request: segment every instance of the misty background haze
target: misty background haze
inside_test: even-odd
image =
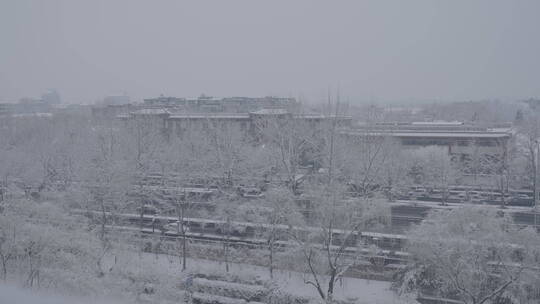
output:
[[[0,304],[126,303],[143,304],[540,304],[540,0],[479,0],[475,1],[393,0],[265,0],[0,0]]]
[[[136,100],[161,94],[176,96],[197,96],[203,93],[215,96],[258,96],[273,95],[301,97],[320,102],[328,86],[340,86],[343,93],[353,101],[467,100],[489,98],[516,99],[540,96],[540,70],[539,1],[407,1],[397,2],[375,1],[63,1],[4,1],[0,2],[0,101],[15,101],[24,96],[38,96],[48,88],[57,88],[66,103],[90,103],[107,95],[124,93]]]

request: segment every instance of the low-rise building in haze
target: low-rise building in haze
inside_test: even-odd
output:
[[[435,121],[437,122],[422,122],[357,124],[355,127],[341,130],[342,135],[353,137],[364,136],[387,136],[395,139],[400,143],[403,148],[410,149],[422,147],[433,146],[444,147],[453,158],[463,160],[470,158],[474,153],[486,155],[498,158],[502,158],[507,151],[508,143],[512,136],[512,124],[497,124],[491,125],[469,124],[455,121],[453,122]]]

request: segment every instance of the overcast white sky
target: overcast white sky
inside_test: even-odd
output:
[[[478,1],[312,1],[278,0],[267,1],[245,0],[198,1],[76,0],[55,1],[0,0],[0,100],[15,100],[23,96],[38,96],[48,88],[57,88],[66,102],[91,102],[106,95],[126,93],[136,99],[162,94],[177,96],[197,96],[202,93],[217,96],[257,96],[268,95],[303,96],[316,101],[329,86],[340,85],[342,93],[354,100],[380,100],[443,99],[518,98],[540,96],[540,0],[501,1],[492,0]]]

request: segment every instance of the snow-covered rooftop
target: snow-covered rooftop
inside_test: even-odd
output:
[[[245,113],[221,113],[217,114],[201,113],[185,113],[183,114],[174,114],[169,117],[171,119],[247,119],[249,118],[249,114]]]
[[[511,133],[505,132],[462,132],[458,131],[452,132],[419,132],[409,131],[405,132],[397,130],[393,131],[382,131],[378,130],[373,132],[371,131],[355,130],[353,131],[345,130],[341,133],[351,135],[363,135],[368,134],[372,136],[377,136],[388,135],[398,137],[416,137],[439,138],[502,138],[509,137]]]
[[[252,114],[263,115],[282,115],[289,114],[289,113],[286,109],[278,108],[276,109],[263,109],[253,112],[252,113]]]
[[[393,132],[392,135],[400,137],[442,137],[463,138],[501,138],[511,136],[507,133],[491,132]]]
[[[443,126],[447,125],[452,126],[460,125],[464,125],[464,123],[459,121],[433,121],[429,122],[413,122],[410,124],[415,125],[434,125]]]
[[[147,109],[142,109],[132,112],[131,113],[131,114],[136,115],[154,115],[169,114],[169,111],[165,110],[167,109],[159,108],[156,109],[152,108],[145,108]]]

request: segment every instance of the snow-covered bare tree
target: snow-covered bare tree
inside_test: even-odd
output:
[[[533,285],[537,282],[540,274],[538,267],[540,260],[540,236],[531,229],[522,229],[513,224],[509,216],[505,216],[493,209],[471,206],[432,212],[425,221],[410,232],[407,248],[412,257],[409,267],[399,275],[395,285],[400,293],[426,293],[448,298],[454,298],[469,304],[496,303],[534,303],[539,300],[538,287]]]
[[[163,121],[161,116],[143,113],[134,115],[123,127],[121,132],[125,138],[124,146],[132,151],[127,157],[130,168],[127,172],[129,178],[134,187],[133,192],[140,216],[140,228],[142,229],[143,223],[143,219],[147,204],[152,198],[153,192],[147,188],[145,181],[149,175],[151,175],[156,166],[156,156],[158,149],[162,144],[166,144],[166,135],[163,129]]]
[[[430,147],[425,147],[415,151],[414,156],[419,159],[423,179],[422,183],[427,186],[433,189],[440,192],[441,201],[443,205],[447,203],[449,195],[450,186],[455,185],[458,179],[461,175],[451,157],[448,153],[447,149],[443,147],[429,146]]]
[[[2,278],[5,282],[7,279],[8,267],[11,261],[15,260],[18,254],[17,251],[18,248],[17,243],[17,223],[13,219],[9,217],[4,215],[0,215],[0,259],[2,274]]]
[[[401,189],[406,188],[412,184],[412,182],[409,177],[410,170],[412,165],[410,154],[405,152],[396,141],[390,138],[386,138],[388,142],[384,146],[386,158],[382,165],[379,179],[385,195],[390,201],[394,200],[395,194]]]
[[[323,134],[324,138],[324,145],[320,151],[324,172],[312,178],[305,188],[311,204],[309,222],[316,223],[314,227],[305,226],[301,229],[290,229],[290,236],[298,245],[298,249],[306,268],[307,276],[304,282],[314,287],[321,299],[328,303],[333,303],[336,283],[349,270],[355,265],[359,256],[357,245],[357,238],[362,230],[380,221],[385,221],[389,213],[389,208],[384,208],[385,205],[363,196],[358,199],[350,199],[345,196],[348,181],[343,173],[348,165],[346,143],[338,134],[337,115],[328,124]],[[339,98],[334,112],[338,113]]]
[[[312,123],[299,119],[291,113],[278,111],[270,111],[255,116],[254,121],[255,135],[259,140],[261,145],[272,151],[274,167],[277,175],[289,188],[293,193],[298,193],[298,178],[301,166],[313,165],[321,161],[317,152],[320,147],[320,142],[315,135],[320,129],[314,126],[318,125],[316,121]]]
[[[519,132],[517,135],[517,140],[524,148],[526,157],[528,161],[528,174],[532,183],[531,187],[535,194],[535,201],[539,201],[537,195],[540,181],[538,180],[539,176],[538,167],[539,166],[538,162],[540,150],[540,115],[535,111],[526,116],[524,120],[519,123],[518,128]]]
[[[350,181],[350,186],[351,190],[361,196],[368,197],[381,190],[394,188],[401,181],[400,176],[404,173],[402,165],[405,163],[401,161],[403,157],[398,144],[390,135],[380,131],[377,125],[380,121],[382,115],[374,108],[370,107],[362,126],[358,129],[350,133],[345,133],[346,137],[341,139],[344,143],[342,148],[344,156],[349,162],[344,167],[344,173]]]
[[[261,237],[265,240],[268,251],[268,267],[271,279],[274,277],[274,270],[276,266],[275,258],[278,247],[278,241],[283,240],[289,239],[284,228],[284,227],[294,225],[299,226],[299,223],[304,223],[302,216],[294,202],[294,197],[286,187],[275,187],[267,191],[264,201],[266,201],[268,210],[264,210],[261,215],[261,224],[259,237]],[[295,218],[295,221],[290,221],[291,218]]]
[[[133,170],[125,156],[128,152],[127,146],[123,136],[122,130],[118,128],[113,124],[104,124],[93,128],[91,133],[87,136],[83,151],[81,151],[82,156],[81,163],[82,167],[79,176],[81,183],[79,190],[85,190],[89,196],[87,199],[88,203],[85,207],[92,211],[100,211],[100,216],[96,219],[99,226],[99,233],[100,237],[104,242],[107,230],[106,226],[115,224],[112,220],[117,212],[121,211],[125,208],[126,195],[131,189]]]

